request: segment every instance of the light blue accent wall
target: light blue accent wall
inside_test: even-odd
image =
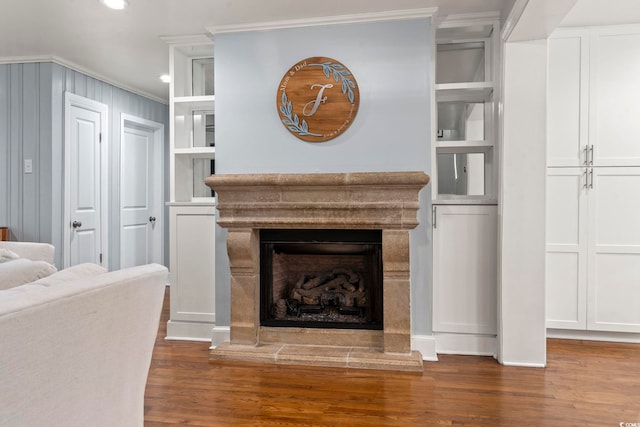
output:
[[[50,242],[52,231],[50,208],[53,196],[50,188],[51,178],[51,77],[51,63],[29,63],[0,65],[0,226],[10,226],[10,239],[15,240],[22,240]],[[33,163],[33,174],[23,174],[23,159],[31,159]]]
[[[56,265],[61,266],[63,245],[64,125],[64,95],[65,91],[103,103],[108,106],[109,182],[109,232],[110,269],[119,269],[120,223],[119,207],[120,147],[120,114],[124,113],[165,124],[165,161],[164,170],[168,170],[169,153],[168,149],[169,133],[168,106],[122,89],[54,63],[53,62],[0,65],[0,226],[10,226],[12,240],[48,242],[56,246]],[[23,159],[33,159],[33,174],[23,174]],[[168,177],[165,183],[165,200],[168,200]],[[165,244],[165,263],[168,263],[168,248]],[[169,233],[165,220],[165,237]]]
[[[431,163],[430,154],[431,110],[432,35],[430,18],[323,26],[251,32],[220,34],[215,36],[216,138],[216,173],[313,173],[336,172],[422,171],[430,173]],[[338,60],[351,70],[359,86],[361,106],[353,123],[339,138],[323,143],[306,143],[291,135],[280,122],[276,105],[279,82],[290,67],[303,59],[314,56],[324,56]],[[431,292],[432,250],[430,190],[429,186],[421,192],[420,226],[411,233],[411,251],[412,317],[414,334],[427,334],[431,332]],[[217,230],[216,288],[216,317],[218,325],[229,325],[229,273],[224,230]]]

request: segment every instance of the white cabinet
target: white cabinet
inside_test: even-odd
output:
[[[215,320],[215,207],[211,205],[175,204],[169,207],[170,227],[170,267],[171,275],[170,298],[170,319],[167,324],[167,339],[210,340]]]
[[[601,29],[577,29],[557,31],[549,40],[548,73],[548,167],[589,166],[640,166],[640,127],[636,125],[640,112],[640,61],[633,59],[640,57],[640,26],[625,27],[609,27]]]
[[[587,275],[587,190],[585,186],[588,178],[586,168],[549,168],[547,176],[546,195],[546,313],[547,327],[565,329],[586,329]]]
[[[434,250],[433,329],[435,333],[480,334],[496,335],[497,271],[497,206],[437,205],[434,209],[434,219],[433,240]]]
[[[640,194],[640,168],[620,167],[601,167],[597,168],[550,168],[547,181],[547,299],[547,326],[551,328],[619,332],[640,332],[640,222],[637,218],[640,207],[640,197],[633,196]]]
[[[499,15],[468,21],[463,18],[444,19],[436,31],[435,92],[437,130],[432,143],[432,166],[433,240],[433,333],[436,339],[436,353],[496,355],[497,282],[497,196],[498,168],[497,163],[498,107],[500,99]]]
[[[555,32],[549,42],[548,155],[546,223],[546,292],[547,324],[548,328],[608,332],[640,332],[640,222],[637,218],[640,207],[640,131],[636,121],[640,114],[640,63],[634,59],[640,57],[640,26],[610,27],[563,30]]]
[[[170,93],[170,200],[169,204],[170,264],[171,289],[170,294],[170,319],[167,325],[167,339],[211,340],[215,317],[215,195],[204,183],[204,179],[215,172],[215,142],[214,125],[215,111],[213,87],[213,43],[207,36],[168,37],[171,76]]]
[[[563,37],[550,38],[548,46],[548,76],[547,129],[547,166],[576,166],[587,165],[588,131],[588,44],[583,35],[572,33],[563,33]]]

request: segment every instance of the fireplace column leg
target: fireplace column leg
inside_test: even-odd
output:
[[[259,235],[257,230],[247,229],[230,229],[227,238],[227,248],[230,260],[231,280],[231,317],[230,336],[231,344],[248,345],[258,345],[259,313]]]
[[[384,352],[389,353],[409,353],[411,349],[410,271],[409,244],[409,232],[405,230],[383,230],[382,240],[383,273],[384,321]]]

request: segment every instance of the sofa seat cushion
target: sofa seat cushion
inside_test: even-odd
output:
[[[41,278],[51,275],[57,271],[56,267],[44,261],[34,261],[24,258],[20,258],[5,262],[0,263],[0,290],[4,290],[32,282]]]

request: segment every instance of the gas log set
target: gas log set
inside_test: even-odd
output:
[[[262,326],[280,327],[380,329],[382,325],[382,291],[381,232],[376,230],[261,230],[261,268],[260,272],[261,292],[260,306]]]
[[[361,274],[349,268],[337,268],[332,271],[319,275],[311,276],[303,273],[299,279],[289,290],[289,299],[281,298],[274,302],[274,315],[276,319],[285,319],[289,316],[305,320],[346,321],[353,320],[351,316],[363,317],[367,301],[366,285]]]

